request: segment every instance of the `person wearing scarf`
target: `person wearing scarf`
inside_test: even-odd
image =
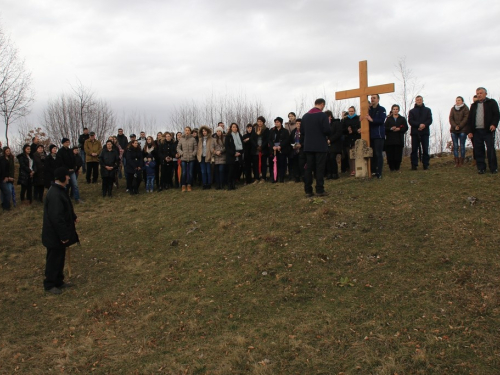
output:
[[[230,132],[225,138],[226,159],[226,163],[228,167],[228,190],[235,190],[235,183],[241,174],[241,162],[243,150],[243,140],[241,135],[239,131],[239,127],[237,123],[232,123],[230,128]]]
[[[451,138],[453,142],[453,148],[455,167],[459,167],[463,165],[466,151],[465,145],[467,137],[467,124],[469,113],[469,108],[464,102],[463,97],[459,96],[456,99],[456,104],[451,109],[449,117]],[[459,141],[460,143],[460,155],[459,152]]]

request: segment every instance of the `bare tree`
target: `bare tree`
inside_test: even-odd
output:
[[[395,66],[396,70],[394,74],[399,83],[397,86],[399,89],[392,96],[396,104],[400,105],[400,113],[408,119],[410,110],[411,110],[415,103],[415,99],[417,95],[422,95],[422,91],[425,87],[414,74],[412,69],[408,67],[405,56],[399,58]],[[405,136],[405,154],[408,154],[411,149],[411,138],[407,133]]]
[[[432,137],[434,140],[432,150],[433,148],[434,153],[437,153],[441,154],[447,150],[450,139],[450,134],[447,126],[444,122],[442,117],[441,112],[439,112],[437,117],[438,121],[433,126],[433,132]]]
[[[24,60],[20,59],[17,49],[9,37],[5,35],[0,26],[0,112],[4,119],[6,143],[9,145],[9,140],[8,133],[10,125],[16,120],[27,115],[30,111],[32,103],[34,99],[34,92],[32,88],[32,84],[31,73],[25,69]]]
[[[72,95],[62,94],[58,99],[50,100],[43,113],[42,121],[49,137],[53,140],[56,145],[60,145],[61,139],[65,137],[70,139],[72,145],[78,145],[78,136],[82,133],[84,126],[96,133],[98,139],[103,140],[114,132],[115,128],[115,116],[112,110],[106,101],[95,98],[95,94],[83,86],[79,86]]]

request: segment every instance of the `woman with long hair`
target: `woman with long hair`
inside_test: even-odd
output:
[[[254,183],[261,182],[265,182],[267,177],[267,161],[269,153],[269,147],[268,143],[270,130],[265,126],[266,120],[262,115],[257,118],[257,125],[251,135],[250,140],[252,146],[251,153],[252,153],[253,165]]]
[[[185,127],[185,134],[181,138],[178,144],[177,149],[177,154],[179,159],[180,156],[182,165],[181,182],[182,192],[191,191],[193,180],[193,175],[194,161],[196,157],[197,151],[197,144],[196,140],[191,133],[192,133],[191,127]]]
[[[449,117],[451,138],[453,142],[453,149],[455,161],[455,167],[459,167],[463,165],[465,157],[465,152],[466,150],[465,145],[467,137],[467,124],[469,113],[469,108],[464,102],[463,97],[457,96],[455,105],[451,109]],[[460,155],[459,152],[459,147],[460,149]]]
[[[216,128],[215,133],[216,133],[211,146],[212,147],[211,152],[214,157],[214,165],[215,163],[214,172],[215,178],[214,180],[216,184],[216,190],[222,190],[226,180],[225,177],[226,157],[225,152],[225,136],[223,133],[223,128],[219,126]]]
[[[114,183],[117,170],[120,163],[120,159],[118,150],[114,146],[113,140],[108,140],[105,145],[99,157],[99,161],[101,169],[102,185],[102,196],[106,198],[106,195],[110,197],[112,196],[113,183]]]
[[[243,141],[242,137],[240,133],[238,124],[233,122],[230,127],[230,131],[225,139],[226,159],[226,163],[228,167],[228,190],[235,190],[236,188],[235,184],[237,180],[241,174],[241,165],[243,150]]]
[[[199,134],[199,140],[198,144],[197,157],[201,171],[203,190],[210,189],[212,180],[211,173],[211,169],[212,151],[211,153],[213,137],[212,139],[212,130],[207,126],[204,125],[200,127]]]
[[[44,185],[44,181],[45,171],[44,173],[46,155],[45,154],[43,145],[36,145],[36,152],[31,155],[33,155],[34,173],[33,177],[34,197],[35,200],[43,203]]]
[[[402,159],[402,155],[404,146],[404,136],[408,129],[407,119],[399,114],[400,106],[395,103],[391,108],[390,113],[385,122],[385,131],[386,137],[385,142],[385,146],[387,161],[390,171],[399,171]]]
[[[58,149],[53,143],[49,147],[49,152],[45,158],[44,169],[44,185],[47,190],[51,187],[51,183],[55,180],[54,172],[57,167],[56,156]]]
[[[32,182],[34,173],[33,166],[33,161],[30,156],[31,148],[29,144],[25,144],[23,147],[23,152],[17,156],[19,163],[19,175],[17,183],[19,185],[21,185],[21,202],[28,205],[32,203]],[[26,202],[25,200],[29,200]]]

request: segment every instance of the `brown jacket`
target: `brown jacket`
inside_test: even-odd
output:
[[[217,138],[214,138],[212,143],[211,146],[211,151],[214,156],[215,164],[218,165],[222,164],[226,164],[225,146],[224,137],[226,136],[222,136],[222,140],[218,142]],[[217,150],[219,152],[220,150],[221,154],[220,156],[215,154]]]
[[[100,141],[96,139],[92,143],[91,139],[89,139],[85,141],[84,145],[84,149],[86,156],[86,162],[99,162],[99,156],[102,150],[102,146]],[[96,156],[92,156],[91,153],[96,153]]]
[[[212,132],[211,129],[204,125],[200,127],[198,134],[199,142],[198,140],[197,158],[200,163],[202,161],[203,153],[203,129],[207,130],[206,150],[205,161],[206,162],[211,163],[212,155],[213,157],[212,153],[211,146],[214,140],[212,136]]]
[[[190,162],[195,160],[197,153],[197,142],[195,138],[191,135],[187,136],[184,134],[179,141],[177,148],[177,152],[180,156],[181,161]]]
[[[450,132],[456,134],[465,133],[469,133],[467,125],[469,113],[469,107],[465,104],[458,110],[456,110],[454,105],[451,109],[449,117],[450,127]],[[455,130],[456,126],[458,126],[460,130]]]

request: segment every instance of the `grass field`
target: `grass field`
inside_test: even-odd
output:
[[[432,159],[430,171],[410,171],[408,159],[404,161],[402,174],[386,172],[383,180],[361,180],[345,177],[325,184],[329,197],[306,199],[301,183],[251,185],[234,191],[167,191],[130,197],[122,189],[111,199],[100,198],[100,186],[80,186],[85,204],[74,206],[80,221],[78,228],[82,247],[71,247],[72,282],[77,285],[58,296],[47,295],[42,288],[45,252],[40,239],[42,212],[41,204],[18,208],[0,217],[0,373],[186,374],[500,374],[500,272],[499,175],[478,175],[470,164],[455,169],[451,158]],[[471,195],[478,199],[472,206],[468,200]]]

